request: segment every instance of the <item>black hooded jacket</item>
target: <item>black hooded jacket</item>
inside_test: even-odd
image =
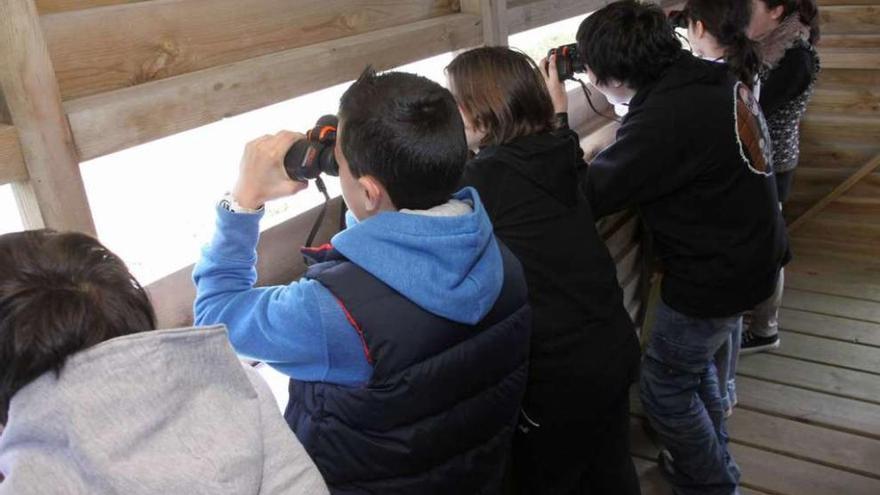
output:
[[[522,137],[504,145],[484,147],[466,166],[464,183],[476,188],[493,223],[495,233],[522,262],[529,291],[529,301],[534,314],[528,386],[524,408],[531,419],[540,423],[550,421],[591,421],[591,414],[600,417],[625,388],[637,368],[639,349],[632,322],[624,308],[614,264],[604,243],[598,235],[590,207],[579,187],[577,167],[584,165],[577,135],[568,129]]]
[[[631,101],[629,110],[613,144],[601,152],[589,166],[585,188],[597,218],[637,205],[651,233],[655,252],[665,271],[662,288],[663,301],[678,312],[700,318],[727,317],[749,309],[769,297],[775,286],[779,269],[788,259],[788,241],[779,207],[772,168],[767,162],[751,156],[747,145],[769,145],[760,133],[743,131],[743,108],[738,105],[738,83],[724,65],[697,59],[686,51],[656,83],[640,89]]]

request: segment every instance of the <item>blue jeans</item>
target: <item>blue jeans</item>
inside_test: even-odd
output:
[[[641,371],[640,394],[643,407],[653,427],[673,458],[673,473],[664,472],[678,495],[738,495],[739,469],[728,450],[728,437],[724,412],[728,386],[726,372],[724,377],[719,377],[716,361],[733,354],[719,351],[737,337],[742,325],[742,315],[724,318],[695,318],[677,312],[660,301],[657,307],[654,326],[645,354]],[[730,369],[728,362],[720,362],[719,366],[726,370]]]
[[[714,357],[714,361],[719,383],[727,385],[719,387],[722,400],[722,406],[725,411],[731,410],[737,403],[736,387],[735,378],[740,350],[741,344],[742,325],[739,325],[737,329],[733,332],[728,340],[716,353]]]

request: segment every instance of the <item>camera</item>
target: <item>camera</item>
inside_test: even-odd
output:
[[[670,11],[668,15],[668,20],[674,29],[687,29],[689,24],[689,15],[687,9],[682,10],[678,10]]]
[[[556,67],[560,80],[572,79],[575,73],[580,72],[586,72],[586,67],[577,49],[577,44],[573,43],[552,49],[548,53],[548,57],[556,53]]]
[[[320,118],[312,129],[306,132],[306,138],[296,142],[284,156],[284,167],[289,177],[293,180],[303,182],[318,178],[321,173],[333,176],[338,176],[338,164],[335,159],[334,152],[338,123],[338,118],[334,115],[325,115]]]

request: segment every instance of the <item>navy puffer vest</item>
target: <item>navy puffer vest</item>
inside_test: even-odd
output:
[[[524,277],[518,260],[501,245],[505,274],[502,292],[489,314],[477,325],[460,324],[427,312],[329,247],[312,255],[320,263],[311,267],[305,277],[319,281],[334,295],[361,336],[367,357],[375,369],[368,384],[355,388],[317,382],[292,382],[285,418],[319,468],[333,494],[499,494],[511,446],[511,441],[526,384],[531,318]]]

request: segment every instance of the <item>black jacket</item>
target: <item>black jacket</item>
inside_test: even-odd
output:
[[[577,135],[567,130],[520,138],[508,144],[483,148],[466,166],[464,183],[477,189],[498,236],[522,262],[529,291],[529,301],[534,313],[528,390],[524,408],[531,419],[539,423],[551,421],[590,420],[592,415],[602,416],[609,402],[618,397],[635,371],[638,359],[638,346],[632,323],[624,308],[614,264],[604,243],[598,236],[590,208],[578,185],[576,166],[583,165]]]
[[[665,271],[661,293],[664,302],[680,313],[702,318],[730,316],[749,309],[769,297],[775,286],[778,271],[787,259],[787,236],[778,203],[774,178],[767,160],[751,156],[747,144],[756,145],[760,141],[766,151],[767,140],[759,135],[747,140],[738,131],[737,115],[744,118],[743,109],[738,107],[736,81],[724,65],[700,60],[683,51],[681,56],[657,82],[638,91],[630,103],[630,109],[619,130],[616,142],[601,152],[589,166],[585,187],[597,217],[638,205],[652,234],[654,249]]]
[[[335,296],[364,341],[373,359],[373,373],[367,386],[350,387],[320,382],[290,382],[290,400],[284,416],[318,467],[333,494],[500,494],[502,477],[510,452],[510,446],[526,384],[527,360],[531,320],[522,268],[510,251],[500,245],[504,264],[504,285],[492,309],[477,326],[456,323],[426,311],[332,249],[310,253],[313,258],[324,262],[311,266],[305,277],[317,280]]]

